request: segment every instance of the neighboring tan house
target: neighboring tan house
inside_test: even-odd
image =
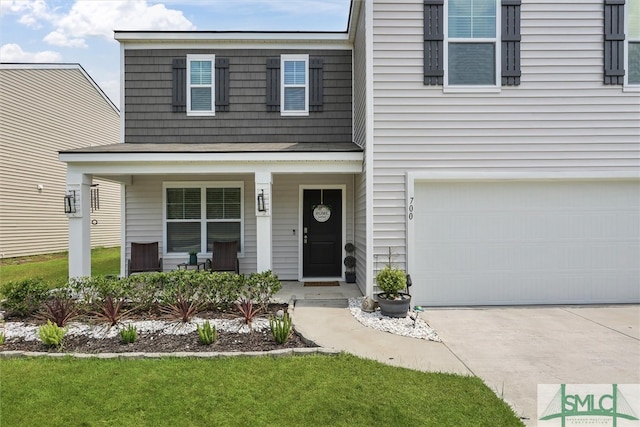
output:
[[[121,46],[123,123],[121,144],[64,151],[59,157],[68,164],[68,185],[80,185],[86,193],[92,176],[107,176],[125,183],[122,259],[123,274],[131,242],[160,242],[165,269],[174,269],[192,248],[199,250],[201,259],[211,256],[212,240],[239,240],[240,271],[244,273],[273,269],[283,280],[343,280],[344,243],[356,244],[357,284],[365,295],[375,294],[375,275],[386,263],[390,249],[393,263],[412,275],[414,303],[427,306],[640,302],[640,104],[637,2],[594,0],[579,3],[517,0],[464,2],[435,0],[353,1],[346,32],[115,32]],[[77,256],[70,266],[70,275],[86,275],[89,253],[86,243],[69,248]],[[72,218],[71,241],[81,241],[84,218]]]
[[[58,151],[82,147],[118,143],[120,118],[118,110],[79,64],[0,64],[0,257],[4,258],[67,251],[69,246],[68,220],[64,208],[64,198],[66,186],[66,165],[58,160]],[[93,187],[94,201],[88,227],[91,231],[91,245],[109,247],[120,245],[120,184],[96,180]]]

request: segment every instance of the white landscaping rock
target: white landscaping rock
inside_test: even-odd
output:
[[[191,322],[167,321],[156,320],[148,321],[124,321],[111,328],[106,324],[94,325],[76,322],[70,322],[67,326],[69,336],[87,336],[93,339],[111,338],[119,336],[120,331],[132,324],[139,333],[158,333],[166,335],[183,335],[195,333],[198,325],[202,326],[207,319],[194,317]],[[16,338],[22,338],[26,341],[34,341],[38,339],[38,325],[26,324],[22,322],[5,322],[4,327],[5,339]],[[211,325],[216,327],[217,331],[240,333],[250,333],[249,328],[242,319],[208,319]],[[252,324],[252,330],[258,332],[269,330],[269,321],[264,318],[256,318]]]
[[[439,342],[441,341],[436,332],[424,320],[420,318],[420,313],[415,311],[410,311],[408,316],[404,318],[395,318],[384,316],[380,313],[379,309],[373,312],[363,312],[362,307],[363,298],[349,298],[349,308],[352,315],[361,323],[366,326],[382,331],[404,336]]]

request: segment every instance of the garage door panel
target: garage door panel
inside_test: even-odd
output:
[[[469,305],[567,303],[640,302],[640,187],[637,181],[547,181],[502,181],[486,182],[420,182],[415,184],[414,230],[415,256],[411,269],[414,285],[412,289],[416,303],[424,305]]]

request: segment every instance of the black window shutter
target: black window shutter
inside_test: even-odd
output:
[[[309,110],[312,112],[318,112],[323,111],[323,59],[319,58],[310,58],[309,65]]]
[[[172,64],[172,112],[186,112],[186,58],[174,58]]]
[[[515,86],[520,84],[521,69],[520,64],[520,43],[521,39],[520,22],[520,18],[521,0],[502,0],[501,19],[502,34],[501,35],[501,64],[502,86]]]
[[[272,112],[280,111],[280,58],[267,58],[266,89],[266,99],[267,111]]]
[[[624,10],[625,0],[604,0],[604,85],[622,85],[624,82],[625,69],[624,64],[624,42],[625,38],[624,25]]]
[[[444,4],[443,0],[424,0],[424,85],[442,85],[444,73],[443,61],[444,19],[443,15],[444,11]]]
[[[216,58],[215,71],[215,95],[216,111],[220,111],[224,112],[229,111],[229,58]]]

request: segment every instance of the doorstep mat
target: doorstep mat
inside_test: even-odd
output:
[[[320,281],[316,282],[304,282],[304,286],[306,287],[323,286],[339,286],[339,283],[336,281]]]

